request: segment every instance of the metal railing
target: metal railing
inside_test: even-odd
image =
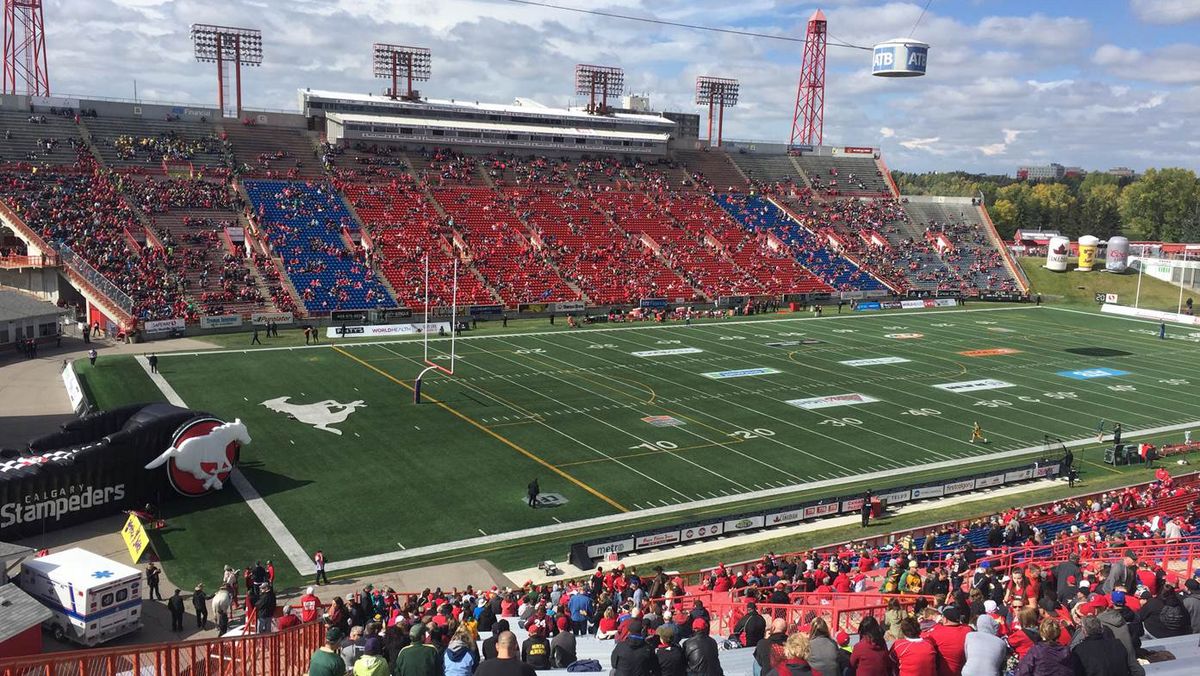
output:
[[[85,650],[0,659],[0,676],[138,676],[146,674],[177,674],[237,676],[270,676],[305,673],[312,653],[322,644],[325,628],[323,624],[312,622],[275,633],[228,638],[219,638]]]
[[[0,256],[0,268],[5,269],[27,268],[32,267],[36,268],[53,267],[58,266],[58,257],[53,255],[34,256],[18,255],[9,255],[7,256]]]
[[[63,241],[59,239],[55,246],[58,250],[63,263],[90,284],[100,293],[104,294],[121,310],[130,315],[134,315],[134,300],[98,271],[82,257],[77,254]]]

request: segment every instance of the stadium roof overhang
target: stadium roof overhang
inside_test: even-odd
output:
[[[510,124],[499,122],[487,123],[426,118],[400,118],[385,116],[331,113],[326,116],[329,121],[344,126],[348,124],[369,124],[382,130],[402,127],[445,130],[463,130],[528,135],[552,135],[570,138],[589,138],[610,141],[622,141],[626,140],[642,142],[666,143],[670,136],[667,132],[655,133],[612,131],[579,127],[568,127]]]

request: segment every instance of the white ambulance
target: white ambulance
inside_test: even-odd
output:
[[[142,625],[142,575],[139,570],[79,548],[73,548],[45,556],[23,561],[18,583],[22,589],[48,607],[54,616],[42,624],[59,640],[68,640],[90,647],[140,629]]]

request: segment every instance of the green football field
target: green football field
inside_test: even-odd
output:
[[[1045,437],[1095,441],[1100,420],[1122,422],[1127,437],[1140,431],[1175,432],[1200,419],[1194,383],[1200,382],[1199,334],[1171,326],[1169,340],[1158,340],[1156,324],[1054,308],[973,305],[964,310],[849,314],[816,319],[801,314],[692,324],[639,324],[503,333],[497,330],[458,340],[454,376],[431,372],[424,381],[425,404],[413,404],[412,381],[421,369],[424,346],[419,341],[363,342],[332,346],[160,355],[159,369],[172,396],[191,407],[245,422],[254,441],[243,450],[242,472],[262,502],[251,512],[231,490],[188,507],[194,525],[206,518],[203,550],[168,536],[163,544],[189,556],[251,556],[261,550],[294,558],[322,547],[338,570],[393,565],[441,551],[487,551],[488,546],[622,520],[627,528],[685,519],[699,510],[795,501],[794,492],[870,480],[881,487],[1017,461],[1012,456],[1044,450]],[[132,360],[124,368],[82,370],[93,390],[146,377]],[[532,511],[526,504],[526,486],[534,477],[556,506]],[[980,424],[988,443],[970,441],[973,423]],[[434,340],[430,350],[444,357],[450,341]]]

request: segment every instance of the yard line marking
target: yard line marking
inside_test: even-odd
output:
[[[257,491],[244,476],[238,468],[234,468],[230,475],[230,482],[283,552],[301,575],[311,575],[316,573],[315,563],[310,559],[308,554]],[[170,403],[186,409],[187,405],[161,374],[151,372],[148,360],[143,356],[137,356],[136,360]]]
[[[1040,308],[1030,307],[1007,307],[1000,307],[942,310],[935,311],[921,310],[895,312],[887,315],[836,315],[822,318],[810,317],[790,317],[770,319],[749,319],[699,323],[690,328],[701,326],[727,326],[737,324],[768,324],[786,322],[829,321],[843,321],[914,315],[930,315],[999,312],[1019,310],[1032,311]],[[287,350],[312,349],[333,349],[367,347],[386,345],[410,345],[419,348],[423,343],[423,338],[354,342],[348,342],[337,345],[325,343],[317,345],[286,347],[266,347],[254,350],[238,349],[210,350],[183,352],[161,352],[172,356],[198,356],[220,354],[244,354]],[[487,335],[465,335],[454,338],[459,341],[571,335],[563,331],[534,332]],[[590,327],[583,329],[581,333],[651,330],[675,330],[683,327],[676,324],[652,325]],[[449,341],[450,337],[429,339],[430,343],[437,341]]]
[[[661,500],[660,498],[660,503],[665,506],[668,506],[668,504],[665,500]]]
[[[560,524],[563,523],[561,520],[556,517],[553,517],[552,515],[552,519],[556,522]]]
[[[397,542],[397,546],[402,550],[405,550],[404,544]]]
[[[482,535],[487,537],[487,533],[482,530],[481,528],[477,528],[478,532]]]
[[[430,395],[425,395],[426,399],[467,423],[475,427],[533,461],[539,464],[605,502],[621,512],[628,512],[628,509],[616,501],[587,484],[555,466],[519,445]],[[334,350],[383,376],[389,380],[411,391],[413,387],[364,360],[349,353],[339,347],[333,346]]]

